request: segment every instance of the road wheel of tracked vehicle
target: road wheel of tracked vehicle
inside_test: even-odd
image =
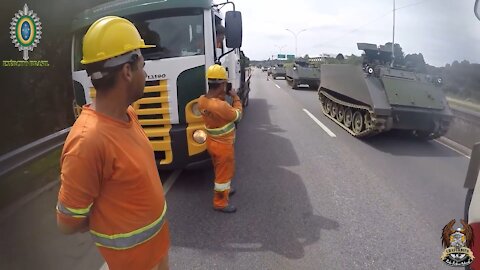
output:
[[[332,106],[330,114],[333,118],[336,118],[338,111],[338,106],[340,106],[336,103],[333,103]]]
[[[337,114],[336,115],[336,119],[341,123],[343,122],[345,115],[345,107],[341,105],[339,105]]]
[[[353,115],[353,119],[352,128],[353,132],[358,134],[359,133],[363,130],[364,126],[364,120],[361,112],[360,111],[356,111]]]
[[[333,102],[331,100],[327,99],[326,102],[325,108],[325,112],[328,114],[330,114],[332,108]]]
[[[352,121],[353,115],[352,110],[351,108],[347,108],[345,111],[344,124],[346,128],[350,129],[351,125],[352,125]]]
[[[371,112],[366,112],[364,115],[364,117],[365,129],[369,129],[373,127],[373,123],[372,120],[370,113]]]

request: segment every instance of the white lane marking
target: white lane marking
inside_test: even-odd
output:
[[[302,110],[315,122],[331,137],[336,137],[336,135],[327,127],[322,123],[312,114],[307,110],[305,109]]]
[[[165,196],[173,185],[180,175],[182,171],[183,170],[179,169],[174,171],[173,171],[169,177],[168,177],[163,186],[164,190],[164,191]],[[108,266],[105,262],[99,270],[109,270]]]
[[[280,89],[281,87],[276,84],[275,85],[276,87]]]
[[[467,158],[468,159],[469,159],[471,158],[458,150],[440,141],[436,139],[434,141],[450,149],[463,156]]]
[[[165,195],[166,195],[175,182],[178,178],[182,171],[183,170],[178,169],[178,170],[173,171],[166,181],[165,182],[163,186]]]

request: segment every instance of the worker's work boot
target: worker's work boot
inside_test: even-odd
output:
[[[214,208],[215,211],[219,211],[225,213],[235,213],[237,209],[236,208],[235,206],[231,205],[227,205],[226,207],[222,208]]]

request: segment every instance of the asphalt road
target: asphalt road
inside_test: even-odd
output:
[[[426,269],[452,269],[439,260],[442,250],[440,238],[442,227],[452,219],[462,217],[466,190],[462,187],[469,159],[436,142],[423,142],[403,137],[399,134],[387,134],[367,140],[356,139],[322,115],[316,92],[311,90],[291,90],[284,80],[266,80],[266,74],[256,70],[253,77],[250,104],[238,129],[236,148],[237,171],[233,184],[238,190],[231,200],[239,209],[233,216],[215,212],[211,208],[213,177],[212,172],[184,172],[167,195],[172,238],[171,263],[173,269]],[[302,110],[307,109],[337,136],[332,138]]]
[[[236,155],[237,170],[233,183],[237,191],[230,201],[238,207],[238,212],[232,215],[212,211],[213,174],[211,169],[182,172],[167,194],[172,245],[170,255],[171,269],[316,269],[452,269],[439,260],[442,250],[440,238],[442,227],[452,219],[462,218],[465,193],[463,183],[469,159],[434,141],[424,142],[402,137],[398,134],[385,134],[366,140],[355,139],[322,115],[316,92],[311,90],[291,90],[284,80],[266,80],[266,73],[254,70],[250,103],[237,130]],[[103,263],[87,234],[68,237],[56,233],[53,209],[56,201],[57,186],[53,186],[38,197],[21,208],[7,220],[0,224],[0,269],[98,269]],[[333,138],[306,114],[305,108],[333,133]],[[168,179],[168,174],[161,173],[162,180]]]

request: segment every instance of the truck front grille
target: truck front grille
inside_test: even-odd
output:
[[[160,165],[169,164],[173,161],[170,132],[172,125],[171,127],[169,108],[169,102],[167,84],[167,80],[161,80],[157,81],[149,81],[146,85],[144,91],[144,96],[132,105],[138,115],[139,121],[148,137],[152,145],[155,152],[155,156],[159,162]]]

